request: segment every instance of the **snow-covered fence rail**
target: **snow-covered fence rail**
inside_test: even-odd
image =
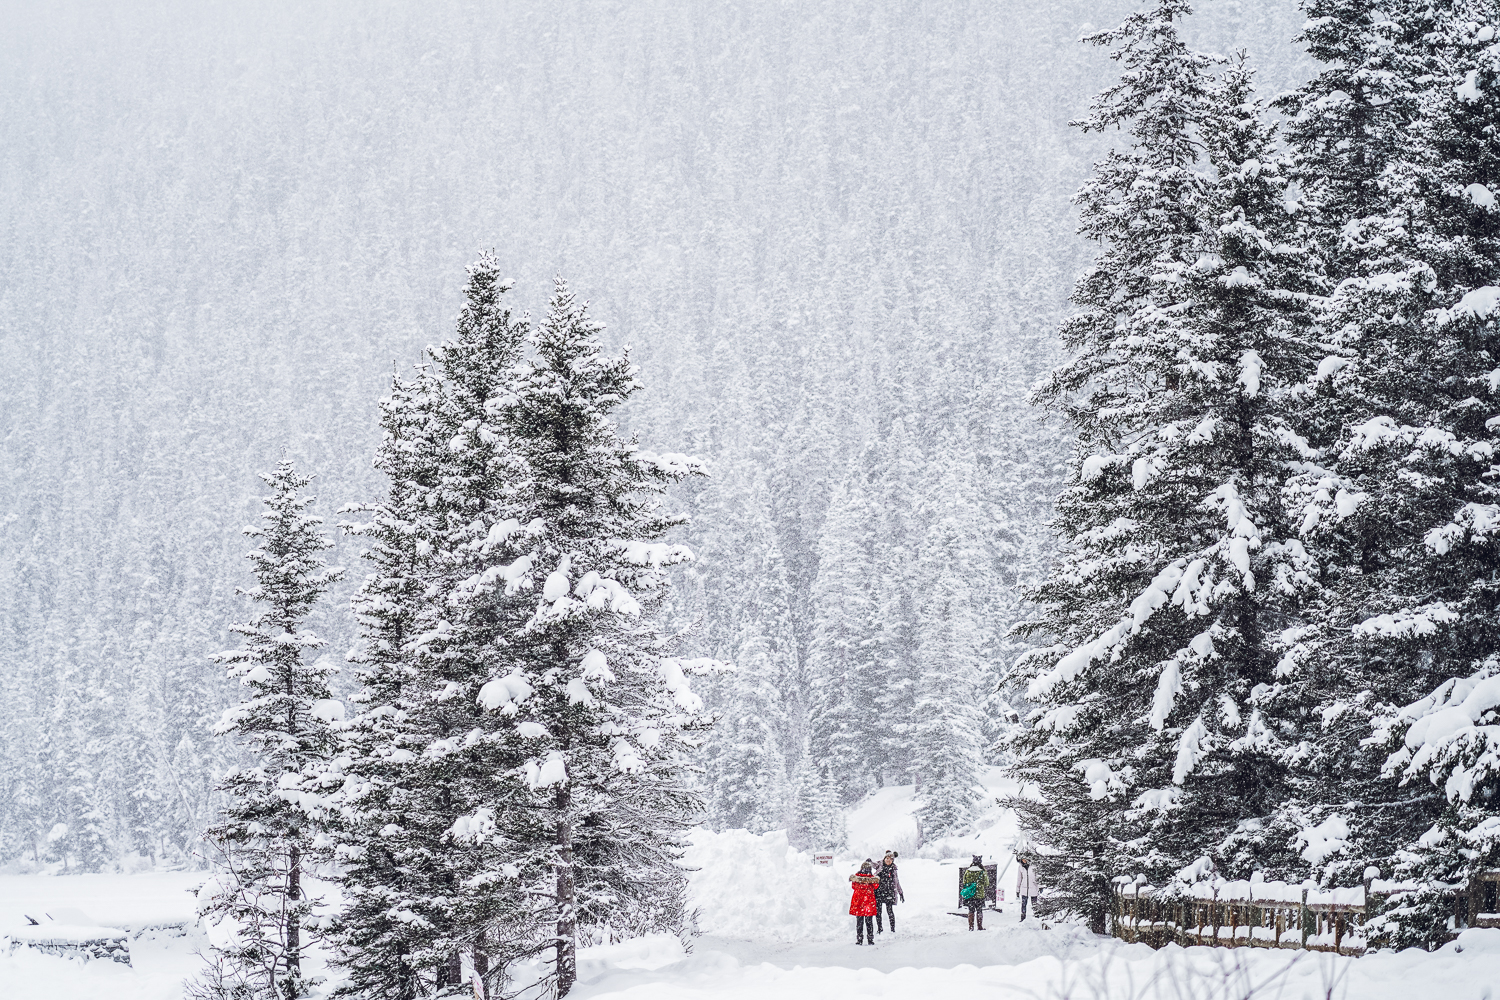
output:
[[[46,954],[91,959],[105,959],[130,966],[130,933],[124,929],[93,926],[78,926],[48,922],[11,930],[5,933],[12,951],[18,948],[27,947]]]
[[[1209,880],[1167,891],[1127,878],[1115,879],[1110,927],[1113,936],[1159,948],[1167,944],[1297,948],[1357,955],[1367,948],[1365,925],[1396,895],[1415,887],[1409,884],[1372,878],[1359,887],[1324,889],[1315,885],[1278,882]],[[1487,870],[1475,876],[1467,886],[1456,886],[1451,893],[1452,933],[1471,927],[1500,927],[1500,870]]]
[[[1169,944],[1296,948],[1358,955],[1366,949],[1364,929],[1367,913],[1374,913],[1380,899],[1405,886],[1376,879],[1352,888],[1323,889],[1312,885],[1266,882],[1211,880],[1194,884],[1189,891],[1166,892],[1128,879],[1116,879],[1110,932],[1116,937],[1157,947]]]

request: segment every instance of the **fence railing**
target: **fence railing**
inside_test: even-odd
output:
[[[1328,889],[1278,882],[1229,882],[1217,880],[1193,884],[1190,895],[1179,893],[1168,895],[1152,887],[1123,879],[1115,881],[1110,932],[1118,938],[1159,948],[1167,944],[1294,948],[1357,955],[1366,951],[1364,928],[1368,904],[1407,886],[1376,880],[1354,888]]]
[[[1294,948],[1357,955],[1366,951],[1365,925],[1392,894],[1413,889],[1411,884],[1375,879],[1351,888],[1323,889],[1314,885],[1277,882],[1208,880],[1171,893],[1123,877],[1115,880],[1110,930],[1115,937],[1160,948],[1167,944]],[[1480,872],[1467,886],[1455,886],[1452,896],[1454,927],[1500,927],[1500,870]]]

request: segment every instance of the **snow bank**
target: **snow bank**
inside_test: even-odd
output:
[[[757,836],[739,829],[716,833],[700,829],[692,831],[683,863],[691,869],[689,903],[698,910],[698,926],[704,934],[751,940],[790,941],[827,940],[845,937],[845,921],[830,919],[831,915],[848,913],[849,891],[842,869],[815,865],[810,855],[790,848],[785,832],[779,831]]]
[[[197,938],[174,938],[161,941],[136,941],[131,948],[132,966],[104,960],[85,961],[77,958],[64,958],[23,947],[9,952],[0,947],[0,982],[7,1000],[182,1000],[184,981],[201,967],[202,959],[194,952],[203,946]]]
[[[636,971],[652,971],[680,962],[688,955],[681,941],[672,934],[653,934],[616,943],[580,948],[578,954],[579,974],[584,980],[613,970]]]
[[[194,890],[208,877],[205,872],[159,872],[127,875],[99,874],[61,876],[31,875],[0,876],[0,934],[28,926],[27,913],[41,921],[48,912],[61,921],[63,909],[86,915],[87,921],[130,930],[195,922],[196,918]],[[70,923],[85,922],[75,916]]]

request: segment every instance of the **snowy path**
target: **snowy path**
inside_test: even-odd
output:
[[[693,954],[685,957],[669,940],[591,950],[581,969],[580,999],[609,997],[779,997],[783,1000],[851,995],[894,996],[912,996],[923,981],[942,992],[964,988],[981,967],[1014,966],[1047,956],[1062,957],[1097,952],[1097,939],[1076,926],[1045,929],[1035,918],[1021,924],[1015,904],[1005,904],[1003,913],[987,912],[984,931],[968,932],[965,918],[949,915],[956,906],[957,864],[917,859],[901,864],[901,878],[908,902],[897,907],[897,933],[878,933],[875,947],[854,945],[854,919],[847,915],[848,891],[841,884],[852,867],[845,862],[831,871],[807,867],[800,871],[809,881],[831,882],[836,890],[833,908],[806,916],[820,940],[783,940],[784,923],[765,925],[764,935],[753,938],[708,934],[694,941]],[[981,978],[992,990],[992,976]],[[799,874],[794,868],[782,877]]]
[[[966,918],[950,915],[957,907],[957,864],[913,859],[901,864],[901,880],[908,901],[897,906],[897,933],[878,933],[875,947],[854,946],[854,918],[847,915],[848,891],[841,888],[838,908],[819,916],[828,926],[830,941],[776,941],[736,939],[709,933],[695,943],[695,952],[718,951],[744,963],[767,963],[784,969],[852,965],[888,972],[905,967],[953,967],[964,964],[1012,964],[1043,956],[1094,948],[1093,937],[1074,926],[1044,930],[1040,922],[1032,918],[1021,924],[1016,904],[1004,904],[1002,913],[986,912],[984,931],[968,932]],[[846,878],[851,865],[834,868],[835,879]]]

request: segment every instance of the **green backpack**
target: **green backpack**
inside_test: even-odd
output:
[[[960,892],[960,898],[963,900],[971,900],[977,895],[981,887],[983,879],[983,874],[974,876],[970,881],[965,882],[961,887]],[[965,872],[966,879],[969,873]]]

